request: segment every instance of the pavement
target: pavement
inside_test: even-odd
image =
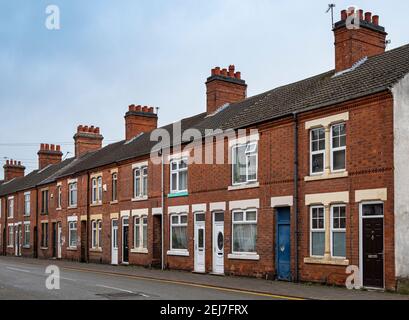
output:
[[[57,260],[43,260],[0,256],[0,300],[111,300],[121,300],[125,299],[140,300],[299,300],[307,299],[322,300],[409,300],[409,296],[377,291],[349,290],[345,288],[274,281],[250,278],[223,276],[218,276],[171,270],[164,271],[134,266],[116,266],[97,264],[86,264]],[[60,272],[60,290],[49,290],[46,286],[47,277],[46,268],[51,265],[58,265]]]

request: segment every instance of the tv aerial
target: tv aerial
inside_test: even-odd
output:
[[[326,12],[327,13],[331,12],[331,16],[332,28],[334,28],[334,9],[336,6],[336,4],[330,3],[332,4],[328,4],[328,8]]]

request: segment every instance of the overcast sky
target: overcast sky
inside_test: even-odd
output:
[[[129,104],[141,104],[159,107],[159,126],[205,111],[205,81],[213,67],[234,64],[247,82],[249,96],[332,69],[334,65],[333,35],[331,29],[330,15],[325,13],[329,0],[310,1],[236,0],[155,0],[151,1],[133,0],[47,0],[0,0],[0,160],[4,163],[5,157],[21,160],[27,167],[26,173],[37,168],[37,153],[40,142],[62,144],[63,153],[73,152],[73,136],[79,124],[100,126],[106,144],[124,138],[124,115]],[[390,49],[409,43],[409,1],[366,1],[336,1],[335,18],[339,21],[339,11],[353,4],[380,16],[380,23],[386,27],[392,42]],[[46,15],[45,10],[48,4],[58,5],[61,13],[61,30],[50,31],[45,26]],[[0,179],[4,176],[1,168]]]

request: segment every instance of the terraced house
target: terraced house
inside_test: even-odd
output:
[[[60,146],[42,144],[38,153],[39,169],[26,175],[20,162],[10,161],[4,166],[5,180],[0,184],[2,253],[6,255],[68,259],[78,261],[153,266],[207,273],[254,276],[293,281],[313,281],[335,284],[345,283],[347,265],[358,265],[363,287],[396,290],[409,279],[409,196],[409,170],[407,165],[409,149],[409,44],[386,52],[386,31],[379,23],[379,17],[359,11],[360,28],[348,28],[348,13],[343,11],[333,30],[335,35],[335,69],[313,77],[247,98],[247,84],[232,65],[227,69],[214,68],[207,80],[207,109],[202,113],[163,127],[172,139],[155,158],[150,153],[158,143],[151,134],[157,127],[158,118],[153,108],[131,105],[125,115],[125,140],[102,147],[103,137],[98,127],[79,125],[75,134],[75,157],[62,161]],[[213,150],[211,158],[220,157],[217,147],[223,146],[222,163],[203,164],[190,161],[195,151],[183,147],[193,139],[180,142],[174,138],[174,130],[196,129],[202,135],[195,141],[205,150]],[[209,139],[209,130],[244,129],[247,135],[231,139],[223,138],[216,142],[217,134]]]

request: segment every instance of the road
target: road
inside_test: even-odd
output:
[[[60,268],[60,290],[47,290],[46,281],[49,276],[46,272],[46,266],[28,262],[24,259],[21,263],[16,259],[9,260],[3,256],[0,260],[0,299],[25,300],[29,299],[42,300],[115,300],[119,299],[144,300],[177,300],[181,299],[188,300],[239,300],[258,299],[262,300],[285,299],[285,297],[280,297],[263,293],[248,292],[244,291],[182,283],[175,281],[164,281],[152,279],[140,279],[123,275],[115,275],[98,271],[73,270],[65,268]]]

